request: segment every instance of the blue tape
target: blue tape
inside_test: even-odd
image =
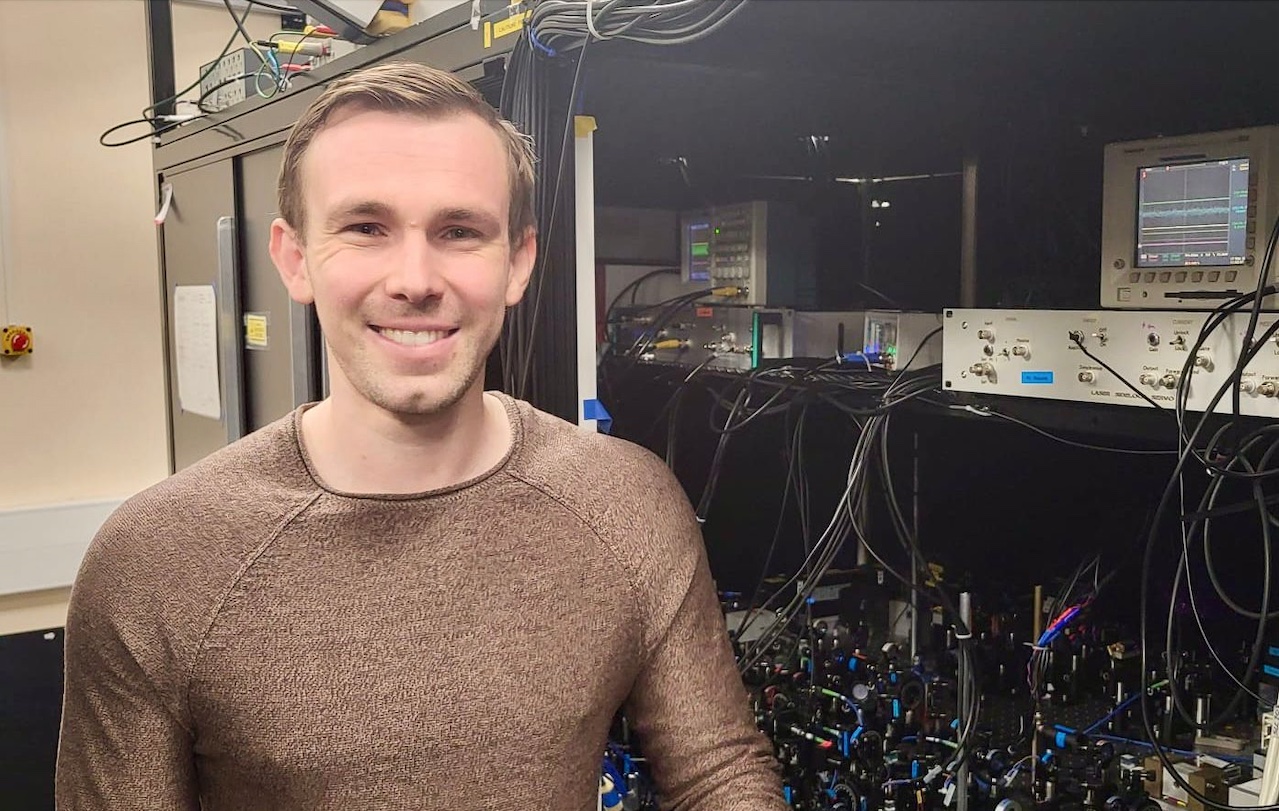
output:
[[[1062,731],[1058,731],[1055,737],[1056,745],[1060,748],[1065,748],[1067,744],[1067,733]]]
[[[583,401],[583,415],[585,419],[594,420],[597,422],[597,426],[600,432],[607,434],[611,432],[612,418],[610,414],[601,402],[597,399],[589,399]]]

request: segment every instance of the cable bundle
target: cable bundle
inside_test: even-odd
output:
[[[1158,549],[1160,525],[1177,498],[1179,505],[1179,560],[1170,600],[1164,662],[1169,691],[1178,714],[1193,728],[1204,731],[1234,714],[1245,697],[1260,698],[1247,686],[1256,676],[1265,647],[1267,622],[1279,617],[1279,610],[1271,610],[1270,578],[1272,529],[1279,521],[1269,507],[1275,497],[1266,495],[1265,485],[1279,475],[1279,466],[1272,463],[1279,451],[1279,426],[1265,425],[1244,433],[1237,423],[1244,370],[1279,329],[1279,320],[1257,335],[1262,299],[1277,292],[1268,282],[1279,234],[1279,222],[1275,223],[1269,235],[1257,291],[1229,299],[1209,314],[1187,356],[1176,390],[1175,411],[1180,451],[1177,464],[1164,489],[1146,538],[1141,587],[1142,723],[1156,753],[1170,776],[1193,798],[1216,810],[1231,807],[1202,796],[1174,770],[1155,732],[1148,700],[1150,675],[1155,665],[1149,661],[1149,632],[1150,584],[1154,559]],[[1186,711],[1177,680],[1178,661],[1172,646],[1174,610],[1184,580],[1197,626],[1210,655],[1238,687],[1223,712],[1201,724]],[[1225,591],[1212,563],[1211,522],[1223,516],[1253,511],[1258,518],[1263,557],[1261,605],[1255,610],[1244,608]],[[1215,592],[1228,607],[1243,618],[1255,621],[1257,625],[1247,666],[1241,679],[1223,662],[1202,624],[1192,579],[1191,552],[1201,533],[1205,567]],[[1211,333],[1230,323],[1230,316],[1246,310],[1250,313],[1239,356],[1230,376],[1217,390],[1197,420],[1189,421],[1186,408],[1195,359]],[[1184,471],[1192,459],[1210,480],[1196,511],[1186,511]],[[1233,413],[1200,444],[1216,406],[1229,394]],[[1250,496],[1240,504],[1217,506],[1224,488],[1228,483],[1245,487]],[[1262,811],[1279,810],[1263,797]]]
[[[694,42],[721,28],[746,4],[744,0],[614,0],[540,0],[533,5],[530,26],[534,45],[549,55],[583,46],[590,40],[621,39],[655,45],[676,45]]]
[[[572,334],[566,331],[574,315],[557,302],[573,300],[574,247],[563,228],[556,232],[557,221],[568,214],[564,179],[573,119],[589,42],[606,39],[625,39],[656,45],[679,45],[699,40],[724,26],[743,6],[746,0],[651,0],[642,3],[635,0],[538,0],[532,4],[524,32],[508,58],[499,107],[503,116],[538,143],[540,160],[537,166],[539,257],[530,294],[508,314],[500,347],[503,388],[517,397],[538,400],[541,406],[555,412],[554,393],[575,392],[570,368],[566,377],[563,363],[551,361],[572,356]],[[573,69],[566,99],[556,99],[546,88],[559,86],[561,70]],[[538,331],[552,335],[538,343]],[[576,50],[575,60],[561,55]],[[531,372],[538,358],[538,374]]]

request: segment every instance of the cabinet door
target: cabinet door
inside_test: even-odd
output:
[[[270,224],[278,215],[276,186],[284,147],[277,145],[239,158],[239,178],[243,272],[241,279],[242,304],[246,323],[244,360],[247,427],[250,432],[282,417],[298,405],[320,398],[320,337],[313,306],[299,304],[291,300],[269,255]]]
[[[168,175],[164,179],[172,185],[172,203],[162,228],[162,276],[165,298],[171,460],[173,471],[181,470],[244,434],[238,290],[239,278],[232,161],[227,160]]]

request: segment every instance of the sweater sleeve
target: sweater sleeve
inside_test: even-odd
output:
[[[626,708],[654,773],[663,808],[678,811],[780,811],[784,808],[778,766],[768,741],[756,727],[735,662],[709,568],[700,529],[681,487],[664,467],[659,468],[652,517],[652,555],[642,566],[639,584],[645,621],[647,653]]]
[[[56,808],[60,811],[197,811],[199,805],[191,734],[179,685],[185,682],[172,641],[163,631],[156,605],[166,586],[152,581],[122,538],[118,518],[102,529],[86,556],[73,589],[66,630],[64,706],[55,780]]]

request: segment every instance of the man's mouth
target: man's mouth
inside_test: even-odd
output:
[[[457,331],[456,329],[413,331],[386,328],[373,326],[374,330],[387,339],[399,344],[409,346],[425,346],[448,337]]]

